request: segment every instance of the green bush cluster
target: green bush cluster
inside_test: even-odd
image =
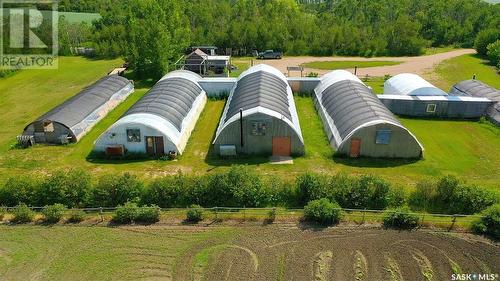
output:
[[[132,201],[140,205],[156,205],[163,208],[182,208],[195,204],[207,207],[303,207],[310,201],[323,198],[336,202],[343,208],[364,209],[383,209],[400,207],[407,204],[414,210],[455,214],[471,214],[479,212],[499,201],[499,193],[462,182],[452,176],[446,176],[436,180],[423,180],[408,192],[404,187],[392,185],[379,177],[371,175],[351,176],[343,174],[331,175],[315,173],[302,173],[293,180],[287,180],[272,175],[264,176],[245,166],[233,166],[226,171],[200,175],[188,175],[180,174],[156,178],[149,182],[144,182],[128,172],[121,175],[106,175],[93,180],[86,171],[78,170],[60,171],[46,177],[25,176],[8,179],[0,189],[0,204],[11,207],[23,203],[29,206],[44,206],[56,204],[63,204],[69,208],[94,207],[115,207]]]
[[[50,223],[58,223],[62,218],[66,209],[65,205],[59,204],[53,204],[55,205],[45,206],[41,213],[43,214],[45,218],[45,222]]]
[[[416,210],[421,210],[444,213],[455,214],[473,214],[481,211],[498,202],[498,194],[479,187],[461,182],[454,176],[446,176],[436,181],[423,181],[417,184],[416,190],[410,195],[409,202],[411,207]]]
[[[486,234],[496,239],[500,239],[500,204],[496,204],[491,206],[485,210],[481,213],[482,217],[481,219],[473,223],[472,227],[475,232],[481,234]]]
[[[307,203],[307,204],[304,208],[304,217],[306,221],[314,222],[323,225],[329,225],[338,223],[342,217],[342,211],[340,206],[336,202],[332,202],[326,198],[321,199],[313,200]]]
[[[197,205],[191,205],[187,211],[186,212],[186,221],[194,223],[196,223],[203,220],[204,216],[203,213],[203,209],[201,206]]]
[[[385,227],[392,228],[407,229],[411,229],[417,227],[419,222],[419,218],[416,214],[412,213],[409,207],[405,206],[386,211],[383,218],[383,224]]]
[[[137,223],[154,223],[159,221],[160,217],[160,207],[153,205],[149,206],[145,206],[139,207],[136,203],[128,202],[123,205],[118,206],[112,219],[116,223],[126,224],[134,222]]]
[[[25,204],[20,204],[14,208],[12,212],[13,216],[11,222],[18,223],[28,223],[32,221],[35,215],[35,213]]]
[[[83,221],[85,217],[85,212],[80,210],[72,210],[69,214],[67,221],[67,222],[72,223],[79,223]]]

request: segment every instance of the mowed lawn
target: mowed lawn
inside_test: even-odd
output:
[[[363,68],[383,66],[397,65],[403,63],[399,61],[315,61],[311,62],[302,64],[302,66],[309,68],[325,70],[348,69],[353,68],[357,66],[359,68]]]
[[[396,184],[412,186],[416,182],[424,178],[450,174],[456,175],[463,179],[490,188],[498,187],[500,180],[500,129],[489,124],[482,124],[476,121],[457,121],[404,119],[400,120],[419,138],[425,148],[425,158],[421,160],[347,159],[333,157],[333,151],[329,145],[320,119],[316,112],[311,97],[296,97],[296,103],[306,148],[306,155],[294,159],[294,165],[270,165],[266,157],[245,157],[233,160],[224,160],[209,154],[210,147],[224,106],[224,101],[209,100],[193,132],[184,154],[176,161],[145,160],[137,161],[112,161],[89,158],[95,140],[147,91],[147,88],[140,88],[94,127],[92,131],[78,143],[65,146],[49,146],[41,145],[28,149],[10,149],[10,145],[14,143],[16,135],[21,134],[25,125],[103,75],[121,61],[93,61],[80,58],[61,58],[60,71],[23,71],[11,77],[0,80],[0,89],[3,93],[0,97],[0,110],[5,113],[0,117],[5,126],[0,135],[0,182],[11,176],[28,173],[46,174],[58,169],[67,169],[73,167],[82,168],[97,176],[113,173],[130,172],[144,179],[180,172],[202,174],[226,169],[233,164],[247,164],[264,175],[277,175],[289,178],[306,171],[333,173],[343,172],[357,174],[377,174]]]
[[[201,252],[203,248],[197,250],[195,245],[204,245],[208,247],[213,243],[227,243],[237,233],[239,229],[222,227],[206,229],[183,228],[137,227],[123,227],[117,228],[92,226],[55,226],[51,227],[37,226],[0,226],[0,280],[170,280],[182,270],[187,270],[191,273],[190,257],[184,257],[187,251]]]

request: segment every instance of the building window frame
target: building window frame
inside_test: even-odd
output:
[[[435,113],[437,109],[437,104],[433,104],[435,103],[431,104],[427,104],[426,108],[426,112],[429,113]]]
[[[128,128],[127,130],[126,128],[127,142],[137,143],[139,143],[142,141],[140,129],[136,128]]]
[[[385,145],[389,145],[391,141],[392,135],[392,130],[388,129],[381,129],[376,131],[376,136],[375,143],[378,144]]]

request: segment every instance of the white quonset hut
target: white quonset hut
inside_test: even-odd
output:
[[[482,97],[448,95],[443,91],[437,88],[419,76],[414,74],[399,74],[386,81],[384,85],[384,94],[377,96],[387,108],[392,112],[401,116],[422,117],[453,118],[477,118],[481,117],[492,103],[489,99]]]
[[[304,144],[292,92],[285,76],[279,70],[267,65],[261,64],[252,67],[241,74],[236,84],[230,93],[213,142],[214,152],[223,155],[245,154],[274,155],[279,156],[300,155],[304,153]]]
[[[490,104],[485,113],[487,114],[491,121],[500,126],[500,91],[478,80],[472,80],[466,80],[458,83],[453,86],[450,91],[450,95],[464,96],[460,98],[483,98],[491,100],[492,104]]]
[[[337,154],[352,157],[409,158],[418,158],[423,156],[423,148],[414,135],[399,122],[395,117],[357,77],[345,70],[338,70],[326,74],[316,88],[313,96],[316,108],[323,122],[325,131],[331,145],[335,149]]]
[[[182,154],[192,131],[206,103],[207,96],[198,83],[201,76],[187,70],[179,70],[167,74],[135,104],[114,124],[104,133],[98,139],[95,144],[94,150],[104,152],[108,154],[122,154],[126,152],[151,155],[158,157],[173,152]]]
[[[23,134],[24,138],[26,137],[33,138],[34,143],[41,143],[62,144],[70,142],[77,142],[99,121],[103,118],[113,109],[130,95],[135,90],[132,82],[125,78],[115,75],[109,75],[100,79],[63,103],[40,117],[25,127]]]
[[[421,77],[415,74],[406,73],[402,73],[395,76],[387,80],[384,84],[384,95],[396,95],[419,96],[446,96],[447,94],[443,91],[430,83]]]

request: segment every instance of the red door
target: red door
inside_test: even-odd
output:
[[[351,140],[350,153],[350,157],[358,157],[360,156],[361,140],[359,139],[353,139]]]
[[[272,155],[275,156],[290,156],[291,154],[291,138],[289,137],[273,137],[272,140]]]

